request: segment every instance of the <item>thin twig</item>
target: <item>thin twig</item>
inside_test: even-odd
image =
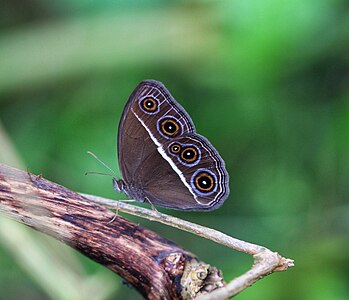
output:
[[[125,203],[96,196],[85,194],[80,194],[84,197],[94,202],[126,213],[162,223],[200,236],[236,250],[253,256],[254,260],[254,264],[250,270],[244,274],[234,279],[224,287],[216,290],[207,295],[203,295],[198,299],[225,299],[233,296],[237,294],[260,279],[271,273],[278,271],[284,271],[295,265],[292,259],[285,258],[265,247],[247,242],[234,238],[216,230],[209,228],[158,212]]]

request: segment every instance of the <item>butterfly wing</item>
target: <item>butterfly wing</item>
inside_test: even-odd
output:
[[[174,99],[162,83],[152,80],[145,80],[138,85],[129,98],[124,109],[119,125],[118,134],[118,155],[121,172],[125,183],[131,183],[137,169],[149,154],[155,151],[158,146],[167,141],[168,136],[175,137],[181,134],[195,132],[195,127],[190,117],[185,111]],[[165,128],[163,131],[159,131],[158,127]],[[153,103],[153,107],[148,106]],[[169,128],[171,132],[165,130]]]
[[[118,144],[119,163],[126,188],[126,192],[137,200],[144,201],[146,197],[155,205],[184,210],[211,210],[219,207],[227,197],[229,193],[229,178],[225,168],[224,162],[212,145],[203,137],[195,133],[195,127],[190,117],[161,83],[151,80],[141,81],[130,97],[125,108],[119,125]]]
[[[187,187],[183,183],[180,177],[173,170],[171,165],[165,161],[162,155],[157,151],[155,151],[144,161],[142,166],[137,170],[137,174],[141,182],[144,197],[149,200],[152,204],[164,207],[181,210],[195,210],[198,206],[194,200],[193,195]]]

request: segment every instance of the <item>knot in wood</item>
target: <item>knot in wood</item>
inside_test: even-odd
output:
[[[172,278],[182,274],[184,270],[184,268],[185,258],[183,254],[179,252],[173,252],[166,256],[164,260],[164,268],[165,270],[169,275]]]
[[[183,288],[181,295],[183,299],[192,299],[200,295],[209,293],[210,292],[225,285],[222,275],[221,271],[216,268],[202,262],[193,259],[186,262],[185,269],[181,280],[181,284]]]

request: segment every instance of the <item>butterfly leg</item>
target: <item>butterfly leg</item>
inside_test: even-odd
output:
[[[118,216],[119,215],[118,212],[119,208],[117,207],[114,214],[113,218],[106,223],[109,224],[113,223]]]
[[[145,201],[149,203],[151,207],[151,209],[157,213],[159,213],[159,212],[156,208],[148,198],[145,198]]]
[[[120,202],[127,203],[136,202],[136,200],[132,199],[126,199],[124,200],[116,200],[117,204],[116,208],[115,209],[115,213],[113,217],[110,221],[107,222],[107,224],[109,224],[115,221],[116,217],[118,217],[119,213],[119,204]]]

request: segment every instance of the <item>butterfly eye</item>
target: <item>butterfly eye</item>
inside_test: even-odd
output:
[[[195,186],[200,192],[205,193],[209,193],[213,190],[215,186],[215,182],[214,178],[210,173],[203,171],[201,171],[196,174],[194,178],[194,182]]]
[[[144,99],[143,99],[140,104],[143,111],[150,113],[158,112],[159,105],[157,100],[153,98],[149,97]]]
[[[198,150],[194,147],[186,147],[181,153],[181,158],[184,162],[191,163],[195,162],[198,158]]]
[[[173,143],[169,148],[171,153],[174,154],[178,154],[181,150],[181,146],[179,144],[175,143]]]
[[[177,120],[173,119],[175,118],[166,117],[164,118],[159,120],[159,127],[160,133],[166,137],[175,137],[181,134],[181,127]]]

